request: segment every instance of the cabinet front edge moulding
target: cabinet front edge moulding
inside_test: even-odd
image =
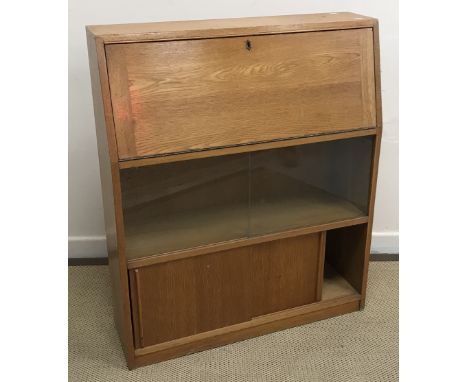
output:
[[[335,132],[319,134],[303,137],[292,138],[265,142],[255,142],[250,144],[240,145],[229,147],[225,147],[206,149],[195,151],[154,156],[145,158],[129,159],[119,159],[119,168],[123,169],[146,166],[196,159],[206,158],[216,156],[231,155],[250,152],[268,150],[278,148],[304,145],[306,144],[358,137],[377,135],[377,128],[364,128],[351,131],[341,132]]]

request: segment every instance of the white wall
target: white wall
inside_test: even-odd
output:
[[[382,145],[374,225],[373,252],[398,252],[398,2],[394,0],[383,1],[335,0],[308,1],[304,0],[281,1],[275,0],[238,0],[234,1],[192,0],[166,0],[160,1],[138,0],[69,0],[69,257],[99,257],[105,255],[104,226],[91,90],[84,25],[141,22],[258,16],[345,11],[350,11],[378,18],[380,22],[380,32],[384,131]]]

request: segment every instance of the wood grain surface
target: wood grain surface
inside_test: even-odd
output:
[[[157,362],[163,361],[183,355],[201,351],[215,347],[220,346],[273,332],[348,313],[358,310],[360,297],[357,293],[346,297],[310,304],[302,307],[264,316],[245,322],[199,334],[135,350],[135,366],[142,366]]]
[[[377,134],[374,141],[372,167],[372,176],[370,184],[368,209],[369,215],[369,221],[367,225],[366,246],[365,250],[364,265],[361,291],[362,297],[360,305],[361,310],[365,307],[365,303],[367,284],[368,270],[370,255],[374,214],[374,209],[376,196],[380,154],[383,129],[382,102],[381,77],[380,58],[379,28],[379,24],[376,19],[372,30],[373,32],[373,44],[375,85],[375,87]]]
[[[118,156],[113,121],[103,40],[95,38],[88,32],[87,37],[89,61],[91,78],[97,142],[104,213],[104,219],[109,268],[111,278],[114,315],[117,329],[129,367],[133,367],[134,357],[134,351],[131,320],[127,265],[124,250],[124,230],[122,204],[120,189],[120,171],[118,165]]]
[[[315,302],[320,261],[320,234],[312,234],[304,236],[279,240],[186,259],[159,264],[130,271],[134,273],[131,279],[133,318],[135,325],[135,336],[139,338],[137,346],[144,347],[247,321],[255,317]]]
[[[326,261],[345,279],[352,285],[357,292],[362,293],[362,284],[366,245],[367,231],[367,224],[358,225],[331,230],[327,232]]]
[[[193,151],[186,153],[175,153],[151,157],[122,160],[119,163],[120,169],[127,169],[148,166],[198,159],[231,155],[250,152],[297,146],[350,138],[376,135],[376,128],[369,128],[367,129],[358,129],[345,132],[327,133],[323,133],[302,138],[290,138],[261,143],[256,143],[249,145],[241,145],[229,147],[206,150]]]
[[[246,38],[233,38],[108,45],[106,51],[117,140],[120,160],[161,154],[239,145],[295,137],[302,137],[319,133],[375,127],[375,98],[372,47],[372,29],[362,29],[249,37],[251,49],[246,49]]]
[[[359,306],[360,295],[331,267],[327,265],[327,272],[323,287],[323,297],[321,301],[306,305],[256,317],[248,321],[173,340],[158,344],[136,349],[136,362],[139,366],[172,358],[182,354],[186,354],[248,338],[295,326],[353,311],[358,310]]]
[[[135,367],[348,312],[364,307],[382,129],[382,116],[378,22],[374,18],[345,12],[337,13],[235,19],[96,26],[87,27],[87,34],[105,215],[106,231],[116,322],[129,368]],[[256,237],[245,237],[183,249],[129,259],[124,211],[144,202],[146,195],[139,192],[144,185],[133,179],[134,188],[127,189],[125,168],[260,150],[374,134],[371,175],[367,204],[357,203],[361,213],[341,216],[341,220],[322,219],[310,226],[295,228],[283,223],[289,220],[287,204],[281,202],[272,209],[258,209],[259,229]],[[286,218],[279,226],[270,227],[278,213]],[[323,252],[337,269],[330,273]],[[342,231],[323,233],[338,228]],[[189,179],[190,185],[198,179]]]
[[[172,21],[149,23],[101,25],[86,26],[89,33],[100,38],[106,43],[116,43],[144,41],[156,41],[223,37],[302,32],[324,30],[349,29],[371,27],[375,25],[376,19],[370,17],[349,12],[333,12],[331,13],[307,14],[224,19],[200,20]]]

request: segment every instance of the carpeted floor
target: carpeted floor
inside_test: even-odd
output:
[[[370,266],[368,296],[365,310],[283,331],[130,371],[126,367],[123,355],[113,323],[108,270],[106,266],[81,266],[69,267],[69,382],[104,381],[155,381],[159,382],[222,381],[276,381],[280,382],[295,381],[398,381],[398,262],[372,262]]]

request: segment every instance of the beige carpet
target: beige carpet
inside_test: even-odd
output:
[[[370,266],[368,297],[366,310],[264,336],[130,371],[127,370],[113,322],[110,301],[109,275],[105,266],[69,267],[69,381],[85,382],[90,381],[184,381],[280,381],[398,381],[398,262],[372,262]]]

